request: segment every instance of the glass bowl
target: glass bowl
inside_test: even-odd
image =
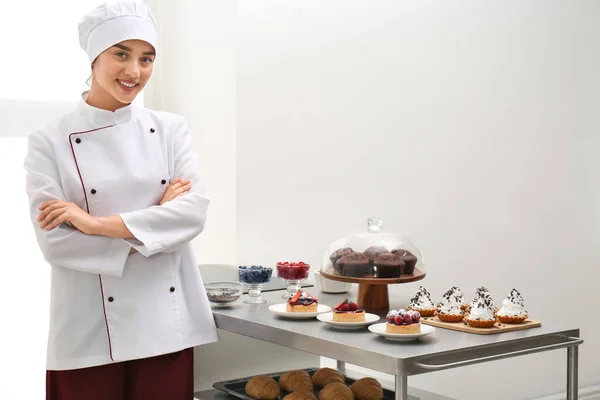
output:
[[[301,287],[301,283],[307,279],[309,275],[310,265],[301,261],[299,262],[289,262],[278,262],[276,266],[277,270],[277,276],[285,282],[287,291],[282,296],[282,298],[287,299],[291,298]]]
[[[210,303],[215,306],[230,306],[238,300],[243,294],[244,285],[241,282],[227,281],[221,282],[212,282],[204,285],[207,296]]]
[[[248,296],[243,302],[247,304],[258,304],[267,302],[261,296],[263,284],[270,282],[272,276],[273,268],[269,267],[251,265],[253,266],[238,266],[238,273],[239,281],[247,285],[248,287]]]

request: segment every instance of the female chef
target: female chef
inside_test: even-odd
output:
[[[203,229],[209,200],[197,173],[197,157],[193,150],[191,136],[184,118],[165,112],[157,112],[130,104],[150,79],[156,54],[157,30],[155,20],[146,5],[130,1],[102,5],[84,16],[79,24],[80,42],[92,65],[91,89],[84,93],[76,110],[29,136],[25,166],[27,173],[26,186],[35,233],[44,258],[51,265],[51,310],[47,358],[47,400],[189,400],[193,398],[193,347],[218,340],[216,328],[190,243]]]

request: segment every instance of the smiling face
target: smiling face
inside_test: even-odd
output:
[[[146,84],[151,77],[155,55],[155,48],[145,41],[137,40],[128,40],[114,45],[106,50],[97,57],[93,64],[92,71],[92,83],[88,98],[88,103],[99,108],[108,109],[113,111],[131,103]]]

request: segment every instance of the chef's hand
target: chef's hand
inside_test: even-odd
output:
[[[186,179],[182,180],[181,178],[175,178],[169,185],[165,191],[160,201],[159,205],[163,205],[163,204],[176,198],[184,195],[192,188],[190,179]]]
[[[76,229],[86,234],[93,234],[98,225],[98,221],[96,217],[92,216],[73,203],[60,200],[50,200],[39,206],[41,212],[37,219],[42,229],[51,230],[63,223],[68,222]]]

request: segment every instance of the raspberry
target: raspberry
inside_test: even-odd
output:
[[[394,323],[395,321],[396,316],[398,315],[396,310],[391,310],[387,313],[386,318],[386,320],[390,323]]]
[[[358,308],[357,304],[354,302],[350,302],[349,305],[349,311],[356,311]]]
[[[349,305],[347,304],[343,304],[341,308],[342,311],[349,311]]]
[[[400,315],[399,315],[395,317],[395,324],[397,325],[401,325],[403,321],[403,317]]]
[[[417,311],[414,315],[413,313],[412,320],[413,323],[418,323],[420,319],[420,315]]]
[[[406,324],[408,324],[412,323],[412,316],[408,313],[404,315],[403,319]]]

